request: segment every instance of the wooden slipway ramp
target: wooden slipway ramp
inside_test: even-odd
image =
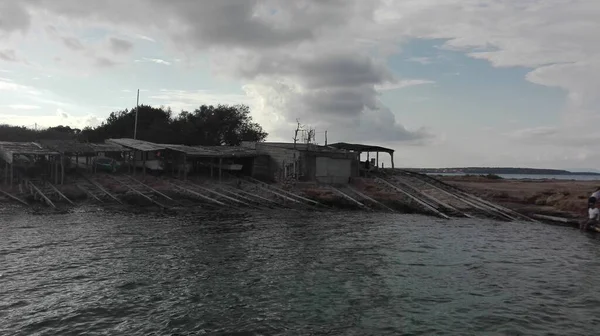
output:
[[[433,177],[423,174],[403,170],[401,171],[396,171],[394,175],[387,175],[381,178],[377,178],[377,182],[406,196],[413,205],[421,207],[425,211],[442,218],[458,217],[475,218],[489,218],[506,221],[525,221],[538,222],[533,219],[509,209],[492,203]]]

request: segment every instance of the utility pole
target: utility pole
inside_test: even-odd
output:
[[[138,121],[139,103],[139,94],[140,90],[138,88],[137,93],[136,111],[135,118],[134,135],[134,139],[136,139],[137,135],[137,125]]]

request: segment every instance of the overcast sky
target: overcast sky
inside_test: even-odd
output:
[[[144,104],[171,106],[174,111],[191,110],[202,104],[243,103],[252,107],[254,117],[270,134],[268,141],[291,141],[296,120],[316,128],[318,142],[323,143],[326,129],[329,142],[359,142],[396,148],[396,164],[403,167],[488,166],[522,166],[556,168],[597,168],[600,164],[600,1],[596,0],[223,0],[94,0],[0,0],[0,123],[44,127],[62,124],[80,127],[99,124],[111,111],[134,107],[138,87]]]

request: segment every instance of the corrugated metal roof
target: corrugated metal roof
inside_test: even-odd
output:
[[[189,146],[181,145],[163,144],[166,148],[175,151],[181,152],[191,157],[219,157],[223,158],[246,157],[252,157],[257,155],[256,150],[234,146]]]
[[[368,145],[360,144],[355,144],[340,142],[341,143],[337,143],[329,145],[331,147],[337,148],[337,149],[357,151],[366,152],[377,152],[394,153],[394,150],[392,149],[379,146]]]
[[[200,146],[207,149],[215,151],[219,157],[228,157],[232,158],[237,157],[254,157],[258,155],[258,153],[255,149],[237,146]]]
[[[40,140],[39,143],[44,147],[56,151],[60,153],[77,154],[95,154],[94,149],[88,144],[72,140]]]
[[[95,153],[99,153],[104,152],[104,153],[115,152],[127,152],[131,151],[131,149],[123,147],[123,146],[116,144],[105,143],[103,144],[90,143],[89,145],[92,147]]]
[[[19,154],[24,155],[61,155],[58,152],[44,148],[39,144],[31,142],[0,142],[0,155],[6,162],[11,163],[13,162],[13,155]]]
[[[109,139],[105,141],[108,143],[120,145],[124,147],[129,148],[136,150],[145,152],[154,151],[158,151],[166,149],[163,145],[156,144],[154,143],[141,140],[125,138],[120,139]]]

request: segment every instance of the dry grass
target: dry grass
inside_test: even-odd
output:
[[[585,216],[587,209],[587,199],[596,188],[600,186],[600,181],[549,180],[492,180],[476,177],[442,177],[441,179],[448,183],[466,190],[479,196],[499,203],[528,206],[535,206],[542,210],[552,209],[558,212],[563,212],[575,216]]]

